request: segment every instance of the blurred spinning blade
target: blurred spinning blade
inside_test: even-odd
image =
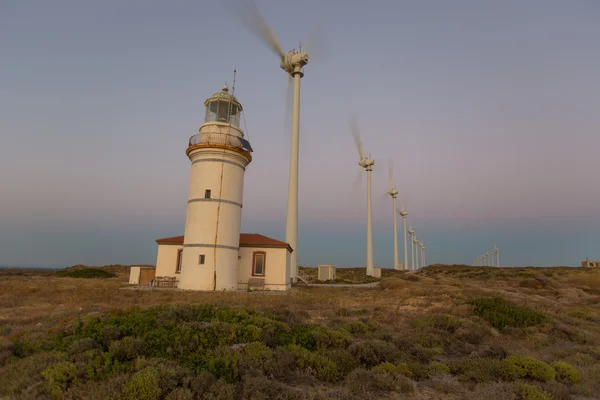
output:
[[[363,158],[363,149],[360,137],[360,131],[358,125],[358,120],[356,115],[354,115],[350,120],[350,130],[353,136],[356,147],[358,152],[361,159]]]
[[[253,0],[225,0],[225,2],[232,13],[249,31],[266,44],[269,49],[280,57],[280,59],[284,57],[285,53],[283,51],[275,34],[261,14]]]

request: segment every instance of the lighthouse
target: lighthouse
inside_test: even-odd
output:
[[[211,291],[238,290],[239,249],[244,177],[246,168],[252,160],[251,154],[252,149],[240,126],[240,116],[242,106],[229,89],[225,84],[221,90],[205,100],[205,117],[198,133],[190,137],[186,153],[191,162],[191,171],[181,263],[179,289]]]

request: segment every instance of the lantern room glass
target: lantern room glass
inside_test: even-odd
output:
[[[230,101],[222,100],[216,100],[209,103],[206,110],[205,122],[219,122],[228,123],[236,127],[239,127],[239,113],[238,106],[234,103]]]

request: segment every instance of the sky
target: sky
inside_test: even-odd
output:
[[[357,115],[364,149],[374,158],[373,187],[374,265],[389,268],[393,265],[393,205],[385,194],[388,184],[388,159],[392,159],[399,206],[405,205],[409,221],[426,247],[428,263],[468,263],[497,244],[503,266],[578,265],[583,258],[600,259],[600,156],[599,2],[595,0],[417,1],[255,0],[286,51],[305,41],[310,55],[301,90],[299,229],[298,257],[301,265],[332,264],[345,267],[366,264],[366,177],[357,164],[359,159],[349,128],[350,117]],[[156,263],[156,239],[183,234],[191,164],[185,153],[188,140],[204,121],[204,100],[232,80],[234,67],[238,73],[234,92],[244,107],[245,131],[255,151],[245,176],[242,232],[261,233],[284,241],[291,126],[285,116],[286,77],[276,56],[238,21],[224,2],[137,0],[0,0],[0,265],[53,266]],[[404,246],[400,230],[400,263]]]

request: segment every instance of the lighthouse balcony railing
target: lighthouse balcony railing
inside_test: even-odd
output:
[[[234,147],[250,152],[254,151],[253,150],[248,140],[231,134],[211,132],[212,133],[199,133],[194,135],[190,137],[189,142],[189,146],[192,146],[202,144],[209,144],[224,145]]]

